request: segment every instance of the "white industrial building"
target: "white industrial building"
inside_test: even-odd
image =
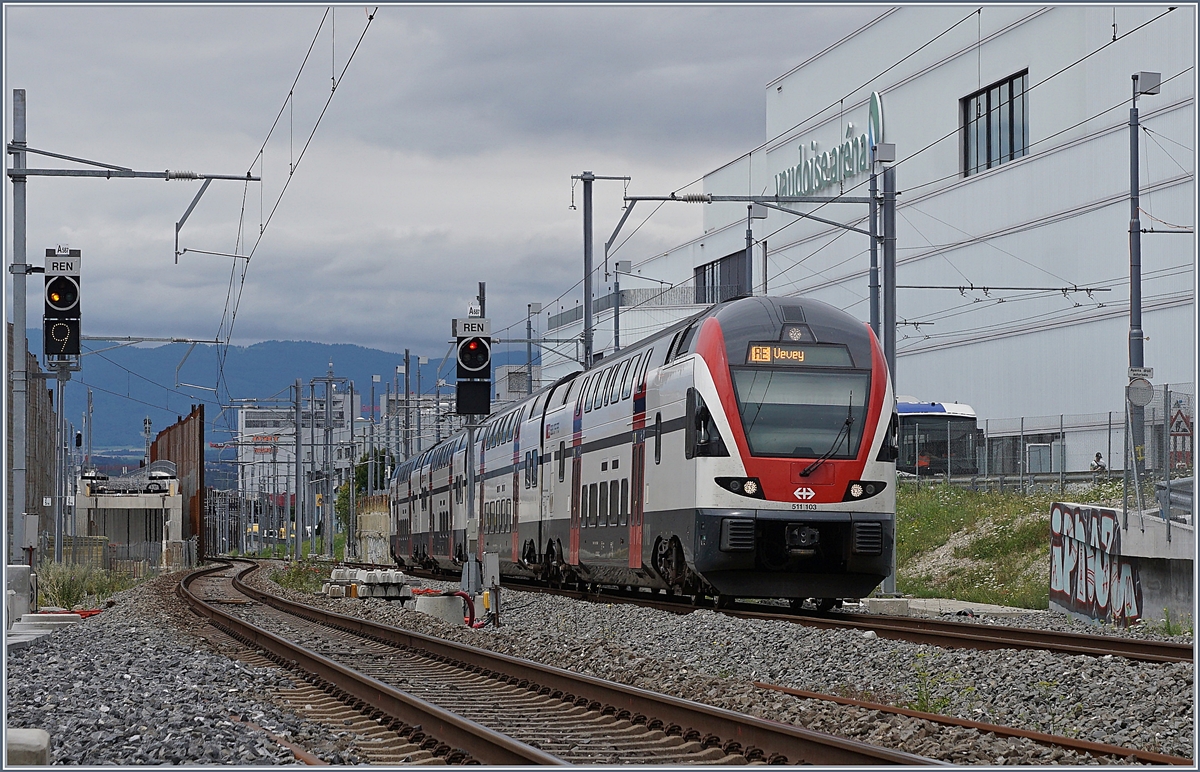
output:
[[[1088,417],[1095,435],[1068,445],[1068,468],[1086,468],[1086,458],[1112,441],[1101,417],[1114,410],[1118,462],[1128,361],[1130,289],[1130,108],[1134,73],[1160,73],[1161,93],[1138,96],[1144,363],[1154,369],[1153,383],[1193,394],[1196,350],[1195,263],[1196,18],[1194,6],[961,6],[933,5],[885,9],[873,21],[765,85],[765,142],[703,177],[703,193],[715,195],[868,195],[870,136],[894,146],[897,184],[897,391],[925,401],[966,402],[994,426],[1023,417],[1052,417],[1056,434],[1059,415]],[[747,203],[705,203],[703,233],[661,255],[621,254],[636,276],[622,277],[621,340],[627,343],[699,310],[699,305],[745,292]],[[868,320],[869,237],[774,209],[753,221],[753,292],[814,297]],[[867,230],[866,204],[788,204],[788,208]],[[596,291],[595,351],[611,354],[613,321],[611,284]],[[581,335],[581,313],[575,309],[547,318],[546,336],[562,339]],[[574,363],[548,355],[544,362],[548,379],[565,373]],[[873,92],[880,95],[878,120],[869,115]],[[597,221],[595,229],[602,239],[614,224]]]
[[[238,438],[234,444],[237,448],[239,491],[243,496],[276,495],[284,501],[295,492],[295,469],[296,417],[294,409],[245,407],[238,410]],[[310,403],[306,397],[301,413],[301,458],[306,472],[322,469],[328,457],[334,469],[335,487],[343,483],[353,460],[365,452],[366,420],[361,421],[357,429],[352,429],[351,420],[362,413],[359,393],[354,393],[350,409],[346,409],[348,393],[334,390],[328,417],[324,397],[318,396]],[[329,447],[325,447],[327,421],[330,431]]]

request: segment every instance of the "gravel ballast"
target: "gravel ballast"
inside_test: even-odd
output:
[[[258,667],[214,653],[194,634],[204,626],[173,594],[182,573],[161,577],[116,596],[112,608],[35,641],[26,648],[7,654],[7,727],[44,729],[51,736],[50,763],[75,765],[208,764],[265,765],[299,763],[290,751],[273,741],[267,732],[299,745],[332,764],[358,762],[345,737],[328,728],[303,719],[272,704],[269,696],[277,689],[293,686],[290,676],[276,667]]]
[[[849,696],[967,719],[1191,758],[1194,728],[1194,669],[1191,663],[1159,664],[1035,651],[943,649],[841,630],[819,630],[788,622],[738,619],[704,609],[681,615],[632,605],[588,602],[530,592],[504,591],[502,628],[469,629],[448,624],[395,603],[377,599],[330,599],[284,590],[259,571],[250,583],[294,600],[612,680],[959,763],[1081,763],[1030,741],[1001,739],[981,745],[978,731],[940,728],[923,721],[794,697],[752,686],[755,680],[807,690]],[[1040,627],[1080,630],[1078,624],[1045,613],[1028,615]],[[1024,625],[1024,618],[997,620],[1004,624]]]
[[[705,609],[682,615],[635,606],[586,602],[535,593],[504,591],[503,628],[466,629],[381,599],[330,599],[281,589],[260,571],[250,583],[294,600],[612,680],[961,764],[1119,763],[1118,759],[1088,756],[875,711],[798,698],[751,685],[757,680],[1186,757],[1193,754],[1194,712],[1193,666],[1009,650],[948,650],[839,630],[818,630],[786,622],[736,619]],[[261,765],[298,762],[250,721],[334,764],[359,762],[347,733],[296,716],[272,703],[272,693],[293,683],[284,670],[257,667],[219,655],[201,638],[212,631],[172,594],[180,575],[159,578],[117,596],[115,606],[8,655],[7,726],[43,728],[51,734],[53,764],[127,764],[161,763]],[[1040,613],[1038,626],[1070,625]]]

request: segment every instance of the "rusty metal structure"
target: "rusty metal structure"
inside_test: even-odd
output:
[[[53,399],[47,388],[36,356],[27,351],[25,372],[29,383],[26,399],[26,474],[25,501],[21,503],[13,502],[13,468],[14,450],[12,378],[5,379],[8,392],[6,417],[7,464],[6,469],[6,511],[15,515],[26,513],[39,516],[39,531],[52,530],[54,526],[51,510],[42,506],[43,497],[54,495],[54,435],[55,419]],[[14,348],[12,323],[7,323],[6,372],[12,373]],[[8,517],[8,542],[12,539],[12,517]]]
[[[168,460],[176,464],[176,473],[184,503],[184,541],[195,537],[198,541],[197,555],[205,555],[205,534],[203,526],[203,514],[205,510],[204,449],[204,404],[191,405],[191,411],[186,418],[180,416],[175,424],[159,432],[151,446],[150,461]]]

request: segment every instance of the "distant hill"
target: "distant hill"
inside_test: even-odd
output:
[[[209,427],[220,410],[212,391],[186,386],[175,387],[178,367],[178,383],[214,388],[220,367],[216,345],[197,345],[185,359],[189,344],[169,344],[151,348],[131,346],[106,350],[110,344],[97,341],[84,341],[85,352],[82,372],[75,373],[65,389],[67,421],[82,430],[88,385],[93,388],[93,449],[109,451],[118,456],[124,449],[140,456],[144,443],[142,435],[143,419],[149,415],[155,434],[190,412],[192,405],[203,402]],[[309,379],[325,375],[332,361],[335,375],[349,378],[368,404],[372,374],[381,375],[377,393],[394,381],[397,366],[403,364],[403,354],[347,344],[326,344],[302,341],[268,341],[244,347],[230,346],[223,366],[224,382],[234,399],[289,399],[290,387],[298,377],[307,385]],[[422,391],[432,394],[441,358],[430,357],[429,363],[419,368]],[[495,352],[493,366],[524,363],[524,351]],[[441,377],[451,384],[455,381],[455,361],[450,357],[442,368]],[[30,351],[41,352],[41,329],[29,329]],[[412,356],[411,388],[416,392],[418,365]],[[223,384],[220,397],[228,396]]]

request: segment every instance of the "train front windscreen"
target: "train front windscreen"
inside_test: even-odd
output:
[[[870,386],[870,371],[828,371],[754,367],[750,368],[733,368],[732,373],[741,418],[751,454],[758,457],[828,458],[841,459],[856,457],[862,437]]]

